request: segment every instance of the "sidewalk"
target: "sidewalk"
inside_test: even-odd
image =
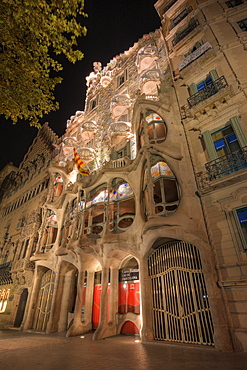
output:
[[[58,370],[75,370],[79,369],[86,370],[108,370],[112,369],[117,370],[207,370],[247,370],[247,353],[223,353],[213,348],[209,347],[174,344],[169,344],[162,342],[154,342],[146,343],[134,342],[139,338],[128,336],[117,336],[98,341],[91,341],[92,334],[86,334],[84,338],[78,337],[66,338],[64,333],[48,334],[50,335],[29,332],[25,332],[14,330],[0,330],[0,368],[4,370]]]

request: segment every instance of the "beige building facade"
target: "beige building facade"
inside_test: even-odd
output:
[[[2,264],[0,268],[0,277],[8,276],[7,280],[1,279],[2,309],[0,316],[2,327],[11,326],[46,332],[66,331],[67,336],[80,335],[94,329],[93,339],[100,339],[118,334],[139,334],[143,341],[153,340],[214,346],[224,351],[247,350],[246,328],[247,302],[247,250],[246,137],[246,75],[244,67],[246,60],[247,18],[247,5],[245,1],[157,1],[155,7],[161,19],[161,28],[141,39],[128,50],[112,59],[103,69],[100,62],[94,62],[93,71],[87,78],[87,93],[84,111],[77,111],[68,121],[65,135],[59,139],[46,124],[42,128],[19,168],[5,171],[1,177],[11,179],[2,189],[1,220]],[[80,170],[88,171],[89,175],[80,174],[74,159],[75,150],[85,165]]]

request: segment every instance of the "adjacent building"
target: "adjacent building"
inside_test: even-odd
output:
[[[2,261],[0,266],[1,306],[0,320],[2,327],[18,327],[22,329],[50,332],[66,331],[67,336],[78,335],[94,330],[94,340],[118,334],[140,334],[142,341],[153,340],[209,345],[224,350],[247,350],[247,255],[247,164],[246,151],[247,139],[246,78],[247,3],[243,1],[166,1],[158,0],[155,7],[161,19],[161,28],[143,37],[128,50],[115,57],[103,69],[100,62],[94,62],[93,71],[87,78],[87,92],[84,110],[76,112],[68,121],[65,135],[59,139],[47,124],[42,127],[19,168],[8,167],[2,170],[0,239]]]

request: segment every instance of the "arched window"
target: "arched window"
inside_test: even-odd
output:
[[[179,202],[179,187],[175,176],[169,166],[163,161],[159,160],[157,163],[152,166],[149,171],[146,167],[144,178],[144,210],[147,218],[149,218],[151,211],[152,206],[150,201],[153,197],[154,205],[154,213],[164,216],[167,216],[175,212],[178,206]],[[153,186],[147,186],[152,181]]]
[[[62,194],[63,188],[63,180],[61,175],[57,173],[56,173],[54,182],[53,195],[52,200],[53,202],[57,200],[60,196]]]
[[[113,232],[118,233],[126,231],[132,224],[134,220],[135,214],[135,203],[134,194],[132,189],[128,183],[124,180],[120,178],[115,178],[112,183],[112,187],[109,198],[110,208],[109,212],[110,216],[110,230]]]
[[[84,215],[84,232],[87,236],[92,237],[100,237],[103,232],[105,223],[105,219],[106,201],[108,201],[108,193],[106,184],[104,184],[91,191],[89,196],[86,202],[86,207]]]
[[[144,124],[147,124],[147,140],[148,140],[150,144],[159,144],[164,142],[166,138],[167,134],[167,131],[166,126],[163,120],[160,115],[157,114],[153,111],[148,111],[146,114],[145,120],[142,121],[140,128],[139,134],[141,147],[144,145],[145,141],[145,133]]]

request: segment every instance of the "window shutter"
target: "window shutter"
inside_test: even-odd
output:
[[[205,131],[203,134],[203,138],[207,149],[210,160],[213,160],[217,158],[218,157],[214,145],[212,138],[212,137],[209,131]]]
[[[243,131],[239,120],[237,116],[233,116],[235,117],[230,118],[230,121],[232,125],[234,131],[238,138],[239,143],[241,147],[243,147],[247,146],[247,140],[245,135]]]
[[[217,80],[219,78],[218,75],[218,74],[215,69],[211,70],[210,70],[209,74],[212,80],[213,81]]]
[[[193,95],[197,93],[198,92],[197,87],[195,83],[192,83],[189,88],[190,88],[190,92],[192,96]]]

